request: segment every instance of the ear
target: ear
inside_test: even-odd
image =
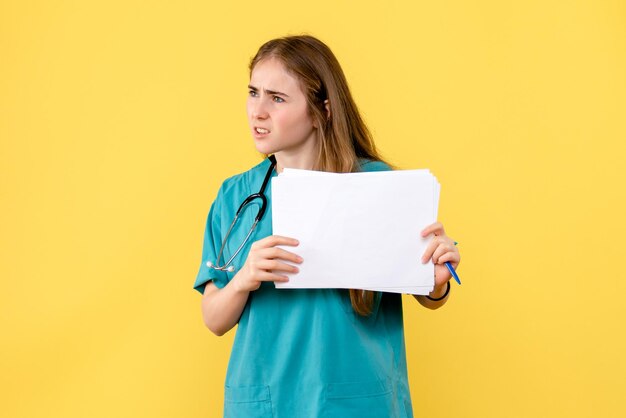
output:
[[[329,100],[327,99],[325,100],[324,101],[324,105],[326,112],[326,116],[327,122],[330,118],[330,109]],[[314,120],[313,125],[316,128],[318,128],[318,126],[316,122]]]

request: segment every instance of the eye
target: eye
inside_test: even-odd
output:
[[[282,97],[278,96],[273,96],[274,101],[278,103],[283,103],[285,101]]]
[[[257,92],[254,90],[249,90],[249,96],[253,97],[257,97]]]

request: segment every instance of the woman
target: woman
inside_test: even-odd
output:
[[[376,151],[370,134],[358,112],[339,64],[326,44],[310,36],[291,36],[270,41],[262,46],[250,63],[250,80],[246,111],[257,151],[270,157],[248,171],[225,180],[210,210],[205,231],[202,263],[194,287],[203,294],[202,311],[205,324],[215,334],[222,335],[238,324],[226,379],[224,417],[412,417],[412,410],[407,375],[402,316],[402,300],[399,294],[343,289],[303,289],[277,290],[272,282],[287,282],[286,272],[298,272],[296,265],[304,261],[297,254],[298,241],[292,237],[273,236],[271,228],[270,178],[286,167],[341,172],[389,170]],[[455,268],[461,260],[458,251],[440,223],[425,227],[422,236],[434,235],[420,261],[435,263],[435,287],[429,296],[415,296],[422,305],[435,310],[448,299],[450,274],[444,264],[448,260]],[[256,192],[267,198],[266,211],[254,229],[256,213],[263,205],[258,197],[241,211],[241,217],[228,234],[240,203]],[[289,252],[276,246],[294,247]]]

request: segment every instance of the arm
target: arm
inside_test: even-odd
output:
[[[301,264],[303,258],[275,246],[280,245],[286,245],[295,246],[299,244],[296,239],[278,236],[269,236],[252,244],[251,248],[244,265],[223,289],[219,289],[213,282],[207,283],[202,297],[201,306],[204,323],[214,334],[220,336],[232,329],[239,320],[244,309],[250,293],[258,289],[263,281],[284,282],[289,281],[286,276],[275,273],[281,271],[294,273],[298,271],[297,267],[277,260],[286,260]]]
[[[231,329],[238,322],[247,301],[250,292],[237,289],[234,282],[236,275],[224,288],[220,289],[212,282],[207,283],[202,298],[201,304],[203,319],[206,326],[217,336],[222,336]]]

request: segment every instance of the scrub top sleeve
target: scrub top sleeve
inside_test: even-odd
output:
[[[194,289],[203,294],[207,282],[212,280],[218,288],[223,288],[228,282],[228,280],[226,272],[210,268],[205,264],[209,261],[216,264],[218,252],[222,243],[221,217],[222,187],[220,189],[216,198],[212,205],[207,218],[203,242],[202,259],[199,270],[194,285]]]

